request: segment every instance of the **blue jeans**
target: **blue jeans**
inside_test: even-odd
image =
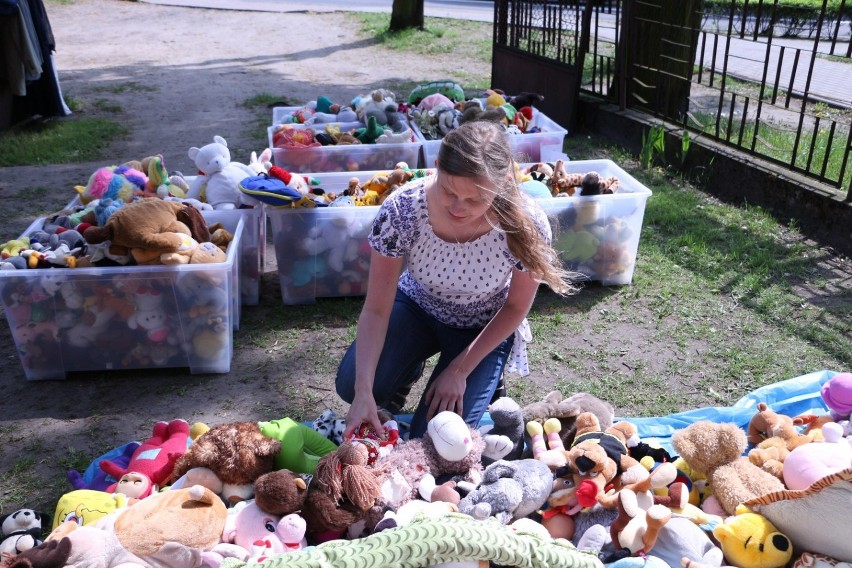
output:
[[[417,381],[424,362],[435,353],[441,354],[427,384],[427,388],[453,360],[463,350],[478,336],[482,328],[461,329],[443,324],[425,311],[403,292],[397,290],[383,349],[378,362],[373,385],[373,394],[378,407],[386,406],[397,390]],[[468,376],[463,401],[463,419],[473,428],[477,427],[498,385],[514,341],[514,333],[492,351]],[[354,397],[355,369],[355,342],[352,343],[340,363],[336,380],[336,391],[344,401],[351,403]],[[421,437],[426,431],[426,414],[428,409],[423,396],[412,419],[410,438]]]

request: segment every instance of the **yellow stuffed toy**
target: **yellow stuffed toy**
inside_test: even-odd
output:
[[[762,515],[752,512],[744,504],[736,508],[736,515],[726,519],[724,523],[713,528],[713,535],[718,541],[727,561],[740,568],[779,568],[786,565],[791,560],[793,549],[792,544],[788,537],[778,531],[776,527]]]

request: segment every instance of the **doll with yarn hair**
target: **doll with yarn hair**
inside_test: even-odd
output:
[[[322,457],[316,467],[314,478],[309,488],[302,514],[307,524],[307,534],[317,541],[324,541],[339,537],[349,526],[362,519],[380,495],[382,471],[368,468],[368,451],[366,445],[345,441],[337,450]]]

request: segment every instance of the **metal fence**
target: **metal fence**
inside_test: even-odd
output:
[[[672,3],[663,1],[637,3],[628,1],[597,4],[592,21],[591,42],[581,89],[607,97],[625,107],[645,111],[684,127],[694,135],[705,136],[818,180],[851,199],[849,157],[852,150],[852,67],[850,41],[852,8],[844,1],[823,0],[815,10],[787,8],[780,0],[729,0],[694,2],[698,13],[682,15],[680,22],[672,23]],[[653,45],[638,45],[661,63],[655,65],[636,58],[634,53],[617,51],[620,43],[627,43],[636,36]],[[686,84],[686,101],[674,107],[652,92],[656,89],[669,89],[681,83]],[[676,74],[666,67],[666,54],[680,48],[682,66]]]
[[[587,44],[577,16],[588,3],[582,1],[496,0],[495,15],[502,5],[526,16],[525,26],[503,39],[517,48],[560,63],[575,64],[576,48],[585,48],[580,90],[605,97],[625,108],[643,111],[680,126],[696,137],[707,137],[822,182],[831,191],[852,199],[850,154],[852,150],[852,5],[845,0],[818,0],[810,7],[801,8],[802,2],[766,0],[588,0],[591,7]],[[566,14],[575,14],[566,28]]]

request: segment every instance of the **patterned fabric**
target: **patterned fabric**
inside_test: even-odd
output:
[[[387,257],[407,257],[407,266],[399,280],[399,288],[427,312],[445,324],[461,328],[484,327],[505,303],[513,269],[526,270],[509,250],[505,235],[500,229],[494,229],[472,241],[464,243],[452,243],[444,241],[435,234],[429,221],[425,190],[426,184],[432,178],[419,178],[393,193],[383,204],[373,224],[369,237],[370,246]],[[529,373],[526,354],[526,343],[532,339],[526,318],[516,331],[514,344],[506,369],[524,375]],[[543,211],[530,202],[534,220],[541,233],[550,243],[551,237],[550,226]]]
[[[261,566],[268,568],[423,568],[445,562],[492,561],[499,565],[514,566],[521,568],[602,568],[604,564],[594,555],[578,551],[568,540],[546,538],[541,535],[500,524],[495,521],[480,521],[466,515],[456,513],[433,520],[421,514],[408,525],[390,529],[356,540],[333,540],[305,550],[268,556]],[[226,558],[220,568],[237,568],[259,565],[250,561],[246,563],[233,558]]]

